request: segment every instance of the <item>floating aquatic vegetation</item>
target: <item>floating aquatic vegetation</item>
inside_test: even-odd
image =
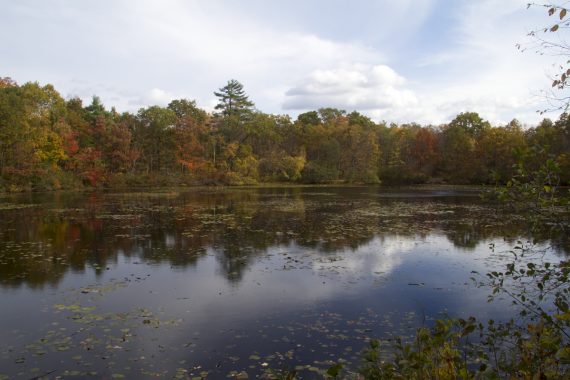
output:
[[[23,209],[40,207],[42,205],[38,204],[17,203],[0,203],[0,211],[11,210],[19,210]]]
[[[61,363],[48,377],[64,376],[188,378],[261,377],[272,378],[272,371],[296,371],[298,378],[322,377],[333,363],[344,363],[347,370],[358,365],[358,354],[371,338],[411,337],[416,326],[430,322],[442,305],[461,312],[471,290],[463,278],[452,277],[467,265],[491,266],[501,264],[500,255],[482,255],[491,241],[503,244],[501,250],[508,252],[509,236],[520,234],[520,216],[502,215],[476,199],[460,203],[439,198],[407,199],[394,197],[387,199],[358,191],[348,197],[327,187],[326,195],[312,189],[289,194],[277,191],[265,194],[256,190],[185,192],[145,196],[141,193],[99,195],[96,199],[77,198],[75,202],[56,202],[16,213],[0,209],[0,290],[6,303],[22,301],[22,323],[34,327],[0,333],[6,344],[0,348],[0,368],[12,377],[33,378],[54,370],[49,363]],[[10,327],[12,315],[0,317]],[[460,247],[471,250],[469,255],[461,256]]]

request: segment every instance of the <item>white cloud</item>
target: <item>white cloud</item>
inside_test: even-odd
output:
[[[544,100],[539,91],[549,84],[546,72],[553,58],[529,53],[522,53],[515,47],[515,43],[524,43],[528,31],[541,25],[547,18],[543,9],[526,10],[526,2],[519,0],[482,0],[477,2],[466,2],[452,15],[456,22],[456,27],[448,32],[454,36],[453,46],[441,46],[427,54],[418,64],[418,71],[414,73],[414,89],[422,100],[422,107],[411,113],[418,121],[441,122],[447,121],[459,112],[470,110],[478,112],[495,124],[502,124],[514,118],[530,123],[534,123],[543,117],[535,111],[544,107]],[[395,112],[393,116],[400,117],[401,113]],[[424,70],[433,75],[423,75]],[[557,117],[556,113],[548,116]]]
[[[9,36],[0,47],[2,76],[10,76],[19,82],[36,81],[54,84],[65,96],[78,95],[87,100],[93,95],[99,95],[105,104],[121,110],[135,110],[141,106],[166,103],[172,96],[196,99],[200,106],[211,109],[216,100],[212,93],[230,78],[238,79],[259,109],[277,114],[285,109],[295,114],[297,109],[329,106],[363,111],[378,120],[441,123],[468,108],[496,121],[510,120],[513,116],[531,122],[539,118],[533,111],[540,108],[540,99],[534,96],[547,81],[545,64],[553,58],[519,53],[514,47],[529,29],[540,24],[540,17],[524,8],[524,0],[492,0],[445,2],[440,0],[384,2],[355,1],[349,10],[340,0],[320,4],[298,0],[270,3],[254,0],[239,2],[206,2],[186,0],[141,1],[113,0],[54,0],[42,2],[30,0],[1,0],[0,33]],[[438,29],[434,37],[421,37]]]
[[[343,277],[350,277],[356,275],[374,275],[380,274],[388,275],[402,265],[405,260],[407,254],[413,253],[417,248],[418,242],[411,239],[396,236],[392,237],[376,237],[364,245],[361,246],[356,250],[345,249],[337,254],[338,261],[322,261],[313,263],[313,270],[317,272],[330,272],[336,268],[342,267],[342,271],[338,274]]]
[[[158,88],[166,94],[174,94],[195,99],[204,107],[212,104],[214,91],[231,78],[239,79],[260,109],[269,112],[278,112],[285,93],[274,90],[285,88],[295,80],[320,67],[332,67],[344,61],[375,62],[382,59],[379,51],[359,41],[336,41],[322,37],[310,31],[273,28],[269,20],[257,19],[246,8],[225,3],[172,0],[159,2],[147,0],[137,1],[136,5],[129,1],[78,2],[59,0],[40,2],[22,0],[16,4],[8,3],[2,8],[7,11],[0,19],[0,32],[15,36],[0,47],[0,54],[3,58],[3,75],[13,76],[17,81],[38,80],[45,83],[53,83],[66,95],[72,93],[88,99],[93,94],[101,95],[104,103],[131,110],[142,105],[150,105],[154,101],[165,102],[164,94],[147,94],[149,88]],[[87,82],[78,87],[75,81],[79,79]]]
[[[495,0],[459,3],[449,17],[453,21],[445,32],[451,42],[439,45],[431,40],[432,46],[412,64],[400,57],[400,65],[347,63],[333,68],[319,68],[289,89],[283,107],[288,110],[305,110],[328,106],[349,110],[356,109],[377,120],[439,124],[447,122],[461,112],[474,110],[495,124],[503,124],[514,118],[530,123],[536,123],[542,116],[535,111],[544,107],[544,98],[540,96],[540,90],[549,84],[547,70],[553,57],[545,57],[529,53],[523,54],[514,47],[517,42],[523,42],[529,29],[539,26],[544,19],[544,13],[528,11],[520,0],[510,0],[499,3]]]
[[[165,106],[171,101],[177,97],[164,90],[157,88],[153,88],[145,93],[143,97],[139,99],[139,102],[133,104],[142,104],[149,105],[147,104]]]
[[[417,104],[417,99],[413,92],[403,87],[406,80],[387,65],[375,65],[353,64],[338,68],[326,70],[316,70],[301,83],[287,91],[287,98],[283,104],[283,109],[294,110],[304,110],[322,107],[336,107],[346,109],[370,110],[407,107],[411,107]]]

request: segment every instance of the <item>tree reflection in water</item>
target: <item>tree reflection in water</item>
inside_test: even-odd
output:
[[[210,252],[216,256],[220,271],[231,283],[239,283],[248,267],[272,247],[293,245],[310,249],[318,255],[330,256],[340,251],[355,250],[376,238],[381,240],[396,236],[421,238],[430,235],[443,235],[458,249],[471,250],[492,238],[502,238],[512,242],[522,236],[530,237],[525,220],[504,210],[497,210],[497,205],[485,204],[471,193],[416,191],[402,193],[367,187],[335,188],[312,188],[238,189],[216,190],[200,189],[178,192],[149,193],[65,194],[28,195],[23,198],[4,199],[0,215],[0,286],[17,287],[24,285],[34,288],[57,285],[67,273],[81,273],[90,268],[99,274],[122,257],[148,263],[167,263],[174,267],[194,266],[199,258]],[[545,230],[532,236],[539,241],[550,242],[561,255],[570,250],[569,239],[564,236],[552,236]]]

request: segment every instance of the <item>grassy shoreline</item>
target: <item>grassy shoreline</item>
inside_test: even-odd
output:
[[[0,197],[15,195],[34,194],[67,193],[94,193],[135,192],[162,193],[201,190],[234,190],[251,189],[310,188],[373,188],[391,190],[420,190],[427,191],[450,190],[482,191],[494,187],[490,185],[432,184],[398,185],[375,184],[336,183],[316,184],[308,184],[276,182],[270,182],[251,185],[171,185],[161,186],[157,185],[141,186],[96,187],[71,188],[57,189],[44,189],[38,190],[28,189],[20,191],[0,191]]]

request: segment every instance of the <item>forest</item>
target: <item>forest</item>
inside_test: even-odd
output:
[[[20,85],[6,76],[0,79],[0,191],[16,192],[64,189],[196,185],[252,185],[262,183],[299,183],[312,184],[331,183],[388,184],[505,184],[515,173],[518,163],[524,161],[529,171],[551,158],[560,169],[562,184],[570,184],[570,115],[564,113],[555,121],[545,118],[537,126],[524,126],[515,119],[505,125],[494,126],[474,112],[461,112],[449,124],[439,125],[399,124],[373,121],[359,112],[328,108],[302,113],[294,121],[290,116],[268,114],[256,109],[240,82],[232,79],[215,93],[218,103],[213,114],[200,109],[195,101],[184,99],[173,100],[166,107],[152,106],[140,109],[137,113],[117,112],[113,106],[109,110],[96,95],[87,106],[77,96],[65,100],[53,85],[30,82]]]

